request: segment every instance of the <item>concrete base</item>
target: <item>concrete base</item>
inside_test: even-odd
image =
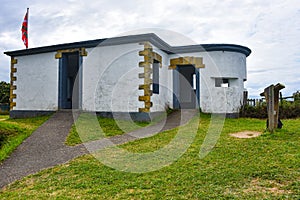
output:
[[[226,113],[226,118],[239,118],[239,113]]]
[[[124,112],[96,112],[97,116],[99,116],[107,118],[113,118],[117,119],[130,120],[142,122],[150,122],[155,118],[163,115],[167,113],[163,112],[154,112],[150,113],[140,112],[128,112],[130,113]]]
[[[9,112],[10,118],[14,118],[12,119],[19,118],[28,118],[42,116],[50,115],[56,112],[57,111],[41,111],[25,110],[13,110]]]
[[[117,119],[130,120],[142,122],[150,122],[155,118],[165,115],[166,115],[166,112],[152,112],[148,113],[142,112],[128,112],[130,113],[124,112],[96,112],[96,115],[99,116],[107,118],[113,118]],[[13,110],[11,111],[10,112],[10,118],[25,118],[43,116],[52,114],[58,111],[44,111],[24,110]],[[239,118],[239,113],[219,113],[222,115],[226,114],[226,118]],[[70,110],[61,110],[64,111],[68,111],[72,112],[71,108]],[[95,112],[90,112],[93,113]]]
[[[130,113],[124,112],[96,112],[96,115],[99,116],[107,118],[111,118],[129,120],[144,122],[150,122],[155,118],[163,115],[167,113],[163,112],[155,112],[151,113],[135,112],[128,112]],[[54,113],[58,111],[44,111],[24,110],[13,110],[8,114],[10,114],[10,118],[26,118],[42,116],[49,115]],[[72,112],[72,108],[67,110],[61,110],[66,112],[68,111]],[[74,111],[78,113],[78,110]],[[95,112],[90,112],[93,113]]]

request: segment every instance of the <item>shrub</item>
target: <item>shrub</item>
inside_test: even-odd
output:
[[[0,84],[0,103],[9,103],[10,88],[10,84],[3,81],[1,81]]]
[[[293,101],[289,101],[283,100],[283,101],[279,103],[279,118],[281,119],[285,119],[296,118],[300,117],[300,102],[296,101],[292,102]],[[240,115],[241,117],[258,118],[263,119],[267,118],[267,109],[266,102],[262,103],[262,104],[254,106],[246,105],[242,107],[240,111]]]
[[[240,111],[240,115],[241,117],[258,118],[260,119],[267,118],[267,110],[266,105],[261,105],[255,106],[245,105]]]
[[[295,101],[296,102],[294,102],[283,100],[279,108],[279,112],[280,118],[284,119],[291,118],[295,118],[300,117],[300,104]]]

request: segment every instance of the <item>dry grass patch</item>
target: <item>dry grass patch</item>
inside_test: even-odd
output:
[[[278,183],[277,181],[273,180],[264,180],[257,178],[251,181],[249,188],[248,188],[242,191],[245,193],[259,193],[264,194],[267,198],[267,196],[272,195],[278,196],[285,194],[291,194],[292,192],[288,190],[284,190],[283,188],[287,186],[286,185],[282,183]]]
[[[253,131],[241,131],[243,132],[239,132],[230,134],[230,136],[238,138],[252,138],[260,136],[262,134],[261,132]]]

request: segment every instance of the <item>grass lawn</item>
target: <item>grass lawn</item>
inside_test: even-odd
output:
[[[0,162],[2,161],[9,156],[12,151],[24,141],[27,137],[31,135],[31,133],[49,118],[49,116],[21,119],[9,119],[9,115],[0,115]]]
[[[0,115],[0,121],[3,120],[10,118],[9,117],[9,115]]]
[[[300,199],[300,119],[290,120],[283,120],[284,127],[272,134],[267,132],[257,138],[243,139],[233,138],[229,134],[235,132],[247,130],[264,132],[265,126],[265,120],[251,119],[226,119],[223,130],[216,145],[210,153],[202,159],[199,158],[199,151],[209,125],[210,115],[201,115],[199,130],[194,141],[190,147],[176,162],[157,171],[145,173],[127,173],[110,168],[102,164],[91,155],[85,155],[73,160],[66,164],[44,170],[36,174],[27,177],[8,186],[0,191],[0,199],[133,199]],[[143,139],[120,146],[130,152],[152,152],[159,149],[167,144],[175,137],[177,129],[173,129],[159,134],[150,138]],[[197,122],[193,121],[184,128],[187,134],[190,126]]]
[[[150,124],[147,122],[134,122],[127,120],[118,120],[116,121],[110,118],[99,117],[95,118],[88,113],[82,113],[77,120],[75,124],[73,124],[65,143],[70,146],[74,146],[81,143],[95,140],[100,139],[104,137],[109,137],[123,134],[125,132],[129,132],[139,128],[145,127]],[[79,135],[77,129],[82,130]],[[96,124],[92,124],[95,123],[94,119],[97,120]],[[100,129],[101,126],[101,131]]]

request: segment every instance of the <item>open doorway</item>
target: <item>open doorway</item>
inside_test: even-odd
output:
[[[174,93],[175,93],[174,100],[174,108],[189,109],[193,109],[197,108],[197,98],[199,91],[199,74],[197,70],[195,69],[194,65],[177,65],[176,71],[174,70]]]
[[[73,52],[71,53],[63,53],[60,61],[59,74],[59,109],[79,109],[80,103],[80,78],[77,78],[77,74],[81,75],[77,73],[79,72],[80,60],[79,52]]]

